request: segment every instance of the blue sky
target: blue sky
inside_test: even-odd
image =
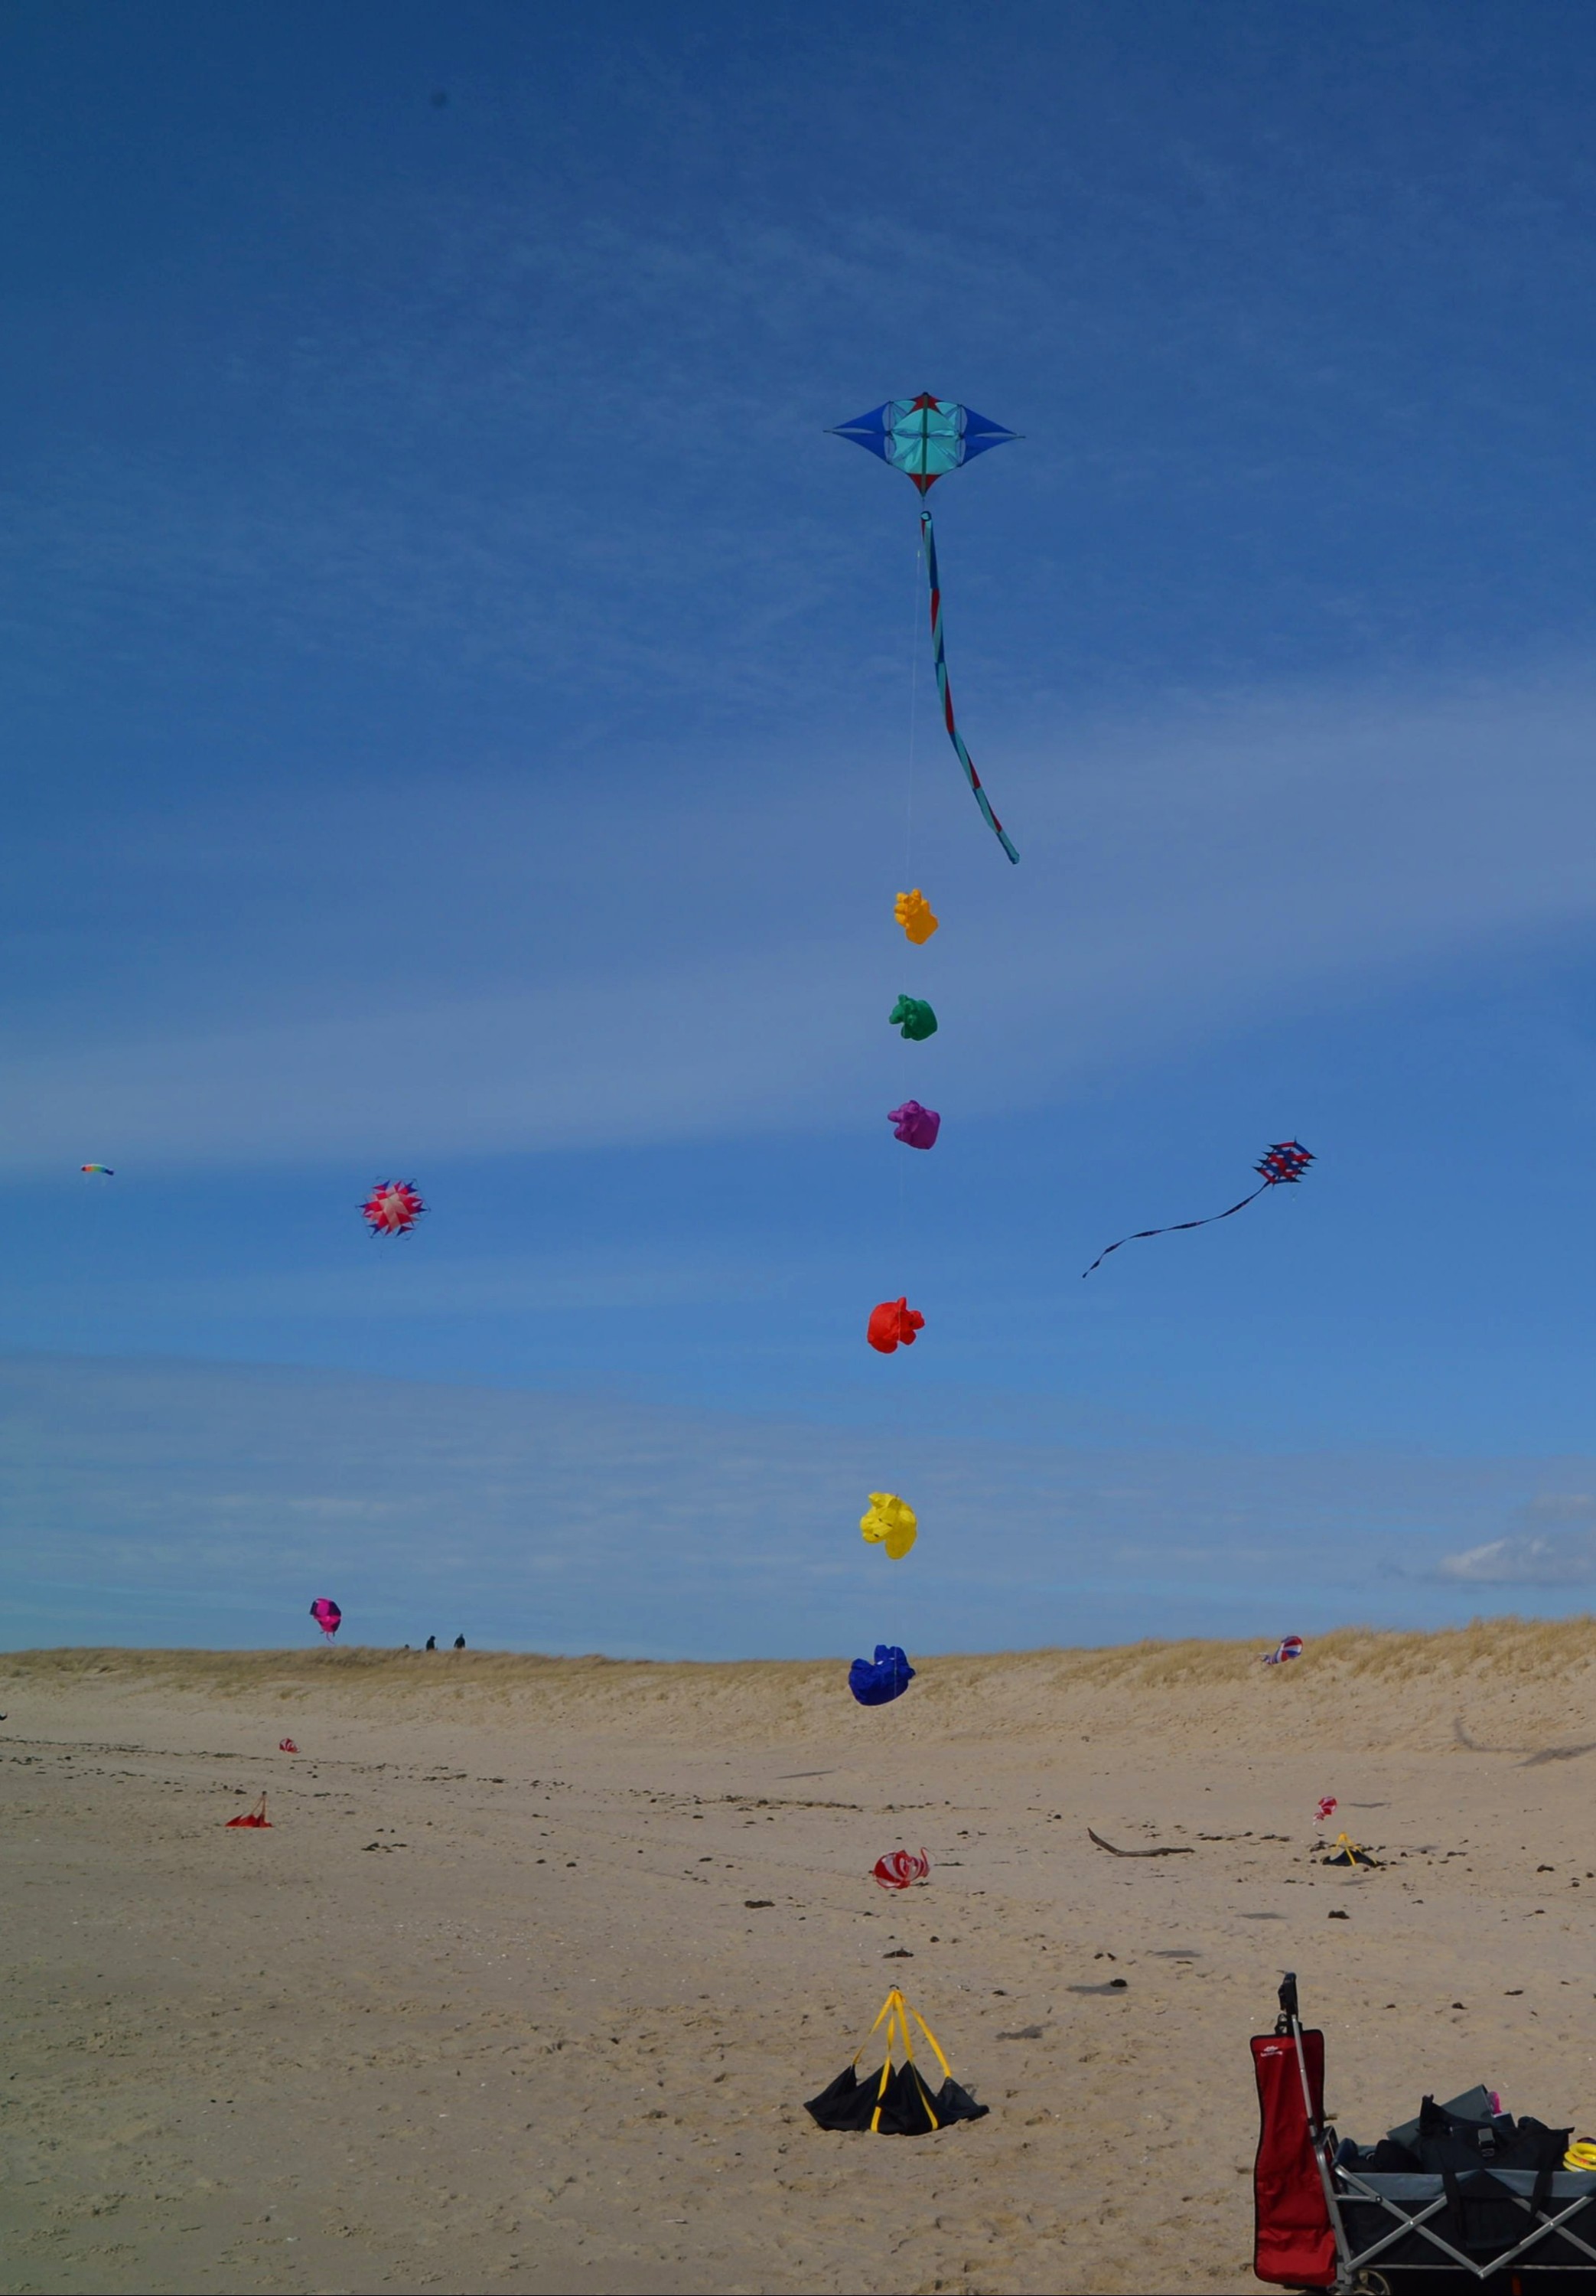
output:
[[[0,1517],[14,1570],[4,1640],[291,1640],[320,1591],[377,1640],[443,1631],[451,1600],[475,1638],[662,1654],[1239,1631],[1584,1605],[1596,1574],[1590,1146],[1596,1086],[1596,627],[1588,404],[1596,361],[1596,28],[1580,7],[1159,5],[776,10],[348,6],[13,11],[0,30],[6,359],[0,372],[1,1161],[7,1236],[0,1310]],[[1011,870],[979,821],[932,713],[913,490],[825,427],[921,387],[965,400],[1025,435],[937,490],[948,643],[962,727],[1023,858]],[[1086,1262],[1116,1234],[1233,1201],[1264,1143],[1295,1133],[1319,1154],[1310,1179],[1221,1227]],[[853,1528],[872,1486],[921,1505],[921,1546],[888,1583]],[[401,1245],[371,1242],[354,1206],[389,1172],[416,1177],[433,1209]],[[928,1319],[913,1355],[864,1349],[868,1308],[905,1291]],[[897,1147],[882,1119],[909,1092],[943,1111],[932,1156]],[[890,917],[899,885],[924,884],[944,927],[913,952]],[[933,999],[938,1037],[905,1046],[884,1020],[902,988]]]

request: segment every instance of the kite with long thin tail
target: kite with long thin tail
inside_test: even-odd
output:
[[[966,406],[923,393],[913,400],[890,400],[848,423],[835,427],[832,433],[850,439],[907,475],[921,493],[922,540],[930,599],[930,619],[936,676],[946,731],[983,816],[998,839],[1011,863],[1020,857],[994,812],[956,724],[945,661],[939,578],[933,521],[925,499],[935,481],[978,455],[1020,436]]]
[[[1314,1154],[1294,1140],[1271,1144],[1254,1168],[1262,1176],[1259,1187],[1219,1214],[1134,1233],[1108,1246],[1083,1274],[1088,1276],[1106,1258],[1129,1242],[1195,1228],[1230,1218],[1275,1185],[1298,1183],[1314,1160]]]

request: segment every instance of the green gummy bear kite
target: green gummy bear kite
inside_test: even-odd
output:
[[[936,1032],[938,1025],[934,1012],[929,1003],[904,994],[899,996],[888,1018],[889,1025],[900,1026],[903,1037],[908,1040],[924,1040]]]

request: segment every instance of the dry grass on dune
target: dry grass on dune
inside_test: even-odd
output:
[[[424,1718],[444,1702],[606,1734],[645,1728],[680,1739],[715,1737],[764,1742],[888,1726],[910,1740],[1048,1737],[1079,1722],[1152,1738],[1173,1727],[1240,1742],[1273,1736],[1289,1717],[1291,1729],[1355,1742],[1439,1746],[1518,1732],[1516,1741],[1596,1726],[1596,1618],[1553,1621],[1497,1619],[1428,1635],[1344,1628],[1314,1639],[1300,1660],[1265,1669],[1256,1642],[1147,1642],[1112,1648],[921,1657],[913,1696],[867,1723],[838,1693],[841,1660],[658,1662],[493,1652],[399,1652],[356,1644],[327,1651],[69,1650],[24,1652],[0,1658],[0,1680],[37,1693],[202,1693],[250,1705],[282,1702]]]

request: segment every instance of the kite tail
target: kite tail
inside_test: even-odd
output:
[[[937,681],[948,735],[966,775],[970,788],[983,816],[998,839],[1011,863],[1018,863],[1019,857],[995,815],[956,726],[945,663],[941,616],[941,597],[933,525],[929,510],[922,507],[921,522],[930,600],[930,619]]]
[[[1083,1274],[1083,1280],[1093,1272],[1104,1259],[1125,1242],[1192,1229],[1232,1217],[1263,1193],[1273,1183],[1266,1179],[1258,1189],[1219,1214],[1199,1219],[1134,1233],[1118,1240],[1106,1248]]]

